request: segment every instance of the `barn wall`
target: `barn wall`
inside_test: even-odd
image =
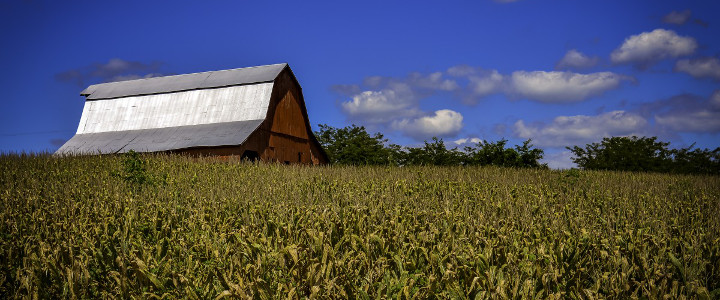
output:
[[[263,160],[293,163],[316,164],[327,163],[322,152],[312,148],[313,141],[308,119],[304,106],[301,90],[290,71],[286,69],[276,78],[271,96],[271,102],[265,122],[260,127],[261,135],[267,139],[267,147],[260,153]]]
[[[226,157],[235,156],[240,157],[245,150],[243,146],[228,146],[224,147],[211,147],[195,148],[183,149],[168,151],[168,153],[183,154],[194,156],[213,156]]]

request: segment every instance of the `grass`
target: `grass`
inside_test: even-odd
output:
[[[461,167],[316,167],[195,159],[164,155],[64,157],[0,154],[0,298],[260,298],[444,298],[467,299],[506,298],[719,298],[720,292],[720,177],[633,173]]]

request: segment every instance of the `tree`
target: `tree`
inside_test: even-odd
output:
[[[372,136],[366,131],[365,127],[353,125],[342,128],[336,128],[323,124],[319,124],[320,131],[314,132],[321,146],[325,149],[331,164],[358,165],[383,165],[390,164],[397,161],[399,146],[390,144],[386,146],[387,141],[381,133],[376,133]]]
[[[406,152],[404,152],[404,158],[401,163],[404,165],[434,165],[443,166],[460,165],[464,158],[464,154],[455,148],[448,150],[442,139],[438,139],[437,137],[433,137],[431,142],[425,141],[423,147],[416,148],[408,147]]]
[[[478,142],[477,147],[465,147],[466,158],[465,165],[482,165],[480,166],[490,165],[506,167],[514,167],[547,168],[547,164],[542,164],[538,161],[543,158],[545,152],[541,149],[534,149],[530,139],[523,142],[522,146],[517,145],[513,148],[505,148],[508,142],[505,138],[495,142]]]
[[[713,149],[715,150],[703,149],[691,149],[695,147],[693,143],[690,147],[671,150],[673,158],[673,172],[677,173],[696,174],[720,174],[720,147]]]
[[[566,148],[572,152],[575,156],[572,160],[580,167],[584,169],[595,170],[645,171],[653,171],[660,172],[664,171],[668,168],[670,160],[670,153],[667,149],[669,143],[663,142],[658,142],[656,137],[633,137],[615,137],[605,138],[599,143],[588,144],[584,149],[577,146]]]
[[[506,149],[507,139],[489,143],[484,141],[477,144],[477,147],[465,147],[462,152],[456,148],[448,149],[442,139],[433,136],[430,142],[424,141],[423,147],[403,147],[389,142],[380,132],[370,136],[365,127],[353,125],[342,128],[337,128],[323,124],[319,124],[320,130],[314,133],[327,154],[331,164],[356,165],[434,165],[438,166],[469,165],[491,165],[507,167],[526,167],[547,168],[547,164],[542,164],[538,161],[543,158],[544,150],[534,148],[529,139],[520,146]]]
[[[645,171],[652,172],[661,172],[707,174],[718,174],[720,169],[720,147],[714,150],[704,149],[691,150],[694,146],[678,149],[669,149],[670,142],[657,141],[657,137],[606,137],[599,143],[587,144],[584,149],[578,146],[566,147],[575,155],[572,159],[580,168],[591,170]]]

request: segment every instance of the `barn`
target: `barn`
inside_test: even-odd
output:
[[[162,152],[217,156],[235,156],[287,163],[324,164],[328,162],[327,156],[312,132],[301,88],[288,63],[270,65],[115,82],[92,85],[80,93],[86,100],[76,134],[57,151],[56,155],[76,155],[122,153],[132,150],[139,152]]]

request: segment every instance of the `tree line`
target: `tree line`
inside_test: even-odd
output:
[[[372,134],[368,133],[365,127],[353,125],[341,128],[321,124],[315,134],[319,142],[324,149],[331,164],[348,165],[389,165],[400,166],[423,165],[452,166],[493,166],[523,168],[548,168],[547,164],[539,162],[544,156],[544,150],[535,147],[529,138],[520,145],[509,146],[506,139],[495,141],[482,141],[470,146],[448,148],[443,140],[435,137],[418,147],[404,147],[391,143],[379,132]],[[605,137],[601,142],[588,144],[583,147],[577,146],[567,147],[575,156],[571,159],[580,169],[599,170],[641,171],[693,174],[720,174],[720,147],[713,150],[690,147],[670,150],[669,143],[657,141],[657,137],[633,137]]]
[[[670,142],[657,141],[657,137],[605,137],[601,142],[588,144],[583,148],[576,146],[566,148],[573,153],[573,162],[583,169],[598,170],[639,171],[669,173],[692,174],[720,174],[720,147],[713,150],[695,148],[694,144],[685,148],[673,149],[669,148]]]
[[[545,164],[539,162],[543,157],[544,151],[533,147],[530,140],[525,141],[522,145],[507,147],[507,140],[503,139],[495,142],[485,142],[478,143],[474,146],[466,146],[461,150],[456,147],[448,149],[443,140],[434,137],[429,141],[425,141],[423,146],[417,147],[403,147],[389,142],[382,133],[369,134],[365,127],[353,125],[342,128],[338,128],[321,124],[315,134],[332,164],[351,165],[395,165],[399,166],[412,165],[433,165],[444,166],[463,165],[467,166],[478,165],[491,165],[509,167],[524,167],[547,168]]]

